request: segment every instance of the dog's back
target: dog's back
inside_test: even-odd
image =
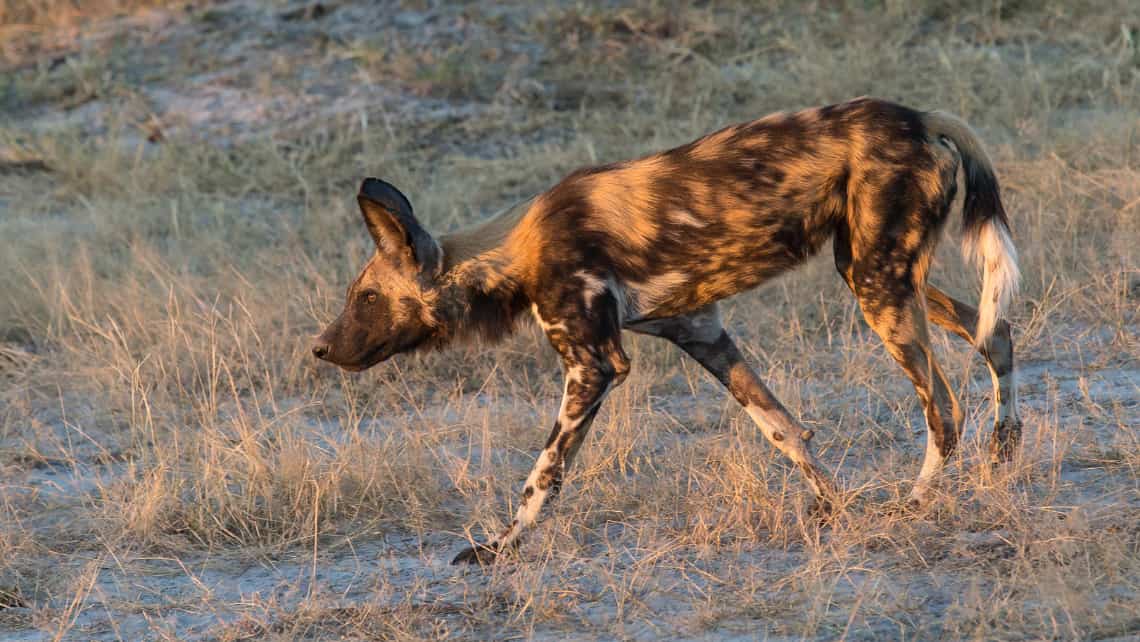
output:
[[[945,204],[952,198],[957,159],[950,150],[927,138],[920,112],[880,100],[859,99],[847,103],[772,116],[717,131],[691,143],[644,158],[577,171],[537,198],[517,228],[516,256],[530,260],[516,269],[539,272],[524,279],[537,284],[580,269],[584,265],[603,267],[626,294],[626,319],[656,318],[685,313],[753,287],[793,267],[816,252],[840,225],[861,229],[908,226],[892,218],[914,216],[921,207],[921,228],[939,228],[945,217]]]

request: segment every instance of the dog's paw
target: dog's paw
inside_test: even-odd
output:
[[[451,562],[452,565],[469,564],[477,564],[481,566],[490,565],[503,556],[504,552],[502,545],[493,544],[476,544],[460,552]]]
[[[927,514],[933,507],[935,503],[935,493],[929,488],[916,488],[904,497],[889,501],[882,509],[884,515],[894,518],[917,518]]]
[[[808,512],[809,516],[825,525],[831,522],[832,518],[835,517],[837,511],[835,505],[831,499],[821,496],[817,496],[808,508]]]
[[[997,467],[1012,460],[1021,440],[1022,432],[1022,422],[1017,417],[1011,417],[994,426],[989,445],[990,458],[992,467]]]

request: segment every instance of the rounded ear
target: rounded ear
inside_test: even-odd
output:
[[[396,188],[387,182],[374,178],[366,178],[362,184],[357,198],[365,223],[380,253],[392,258],[402,267],[432,276],[436,276],[442,267],[442,251],[438,243],[416,220],[409,200]]]

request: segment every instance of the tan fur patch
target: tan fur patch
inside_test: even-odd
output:
[[[545,247],[545,233],[541,225],[541,219],[546,210],[544,198],[538,197],[515,227],[503,241],[501,246],[495,249],[491,254],[492,259],[503,266],[503,272],[519,282],[533,282],[543,259],[543,251]]]
[[[740,127],[732,126],[708,135],[695,142],[689,153],[690,157],[695,160],[704,161],[715,160],[728,152],[726,144],[738,131]]]
[[[655,195],[650,188],[652,179],[659,178],[668,172],[667,163],[659,156],[651,156],[608,171],[582,178],[587,182],[592,210],[582,223],[584,227],[604,232],[629,249],[643,251],[649,247],[658,234],[657,207]]]
[[[518,232],[517,227],[533,206],[536,199],[532,198],[502,210],[488,219],[454,232],[443,235],[439,239],[443,252],[446,269],[502,246],[508,237]]]
[[[801,110],[795,114],[799,121],[807,125],[811,125],[820,121],[822,110],[818,107]]]
[[[691,206],[698,209],[704,209],[709,206],[711,199],[711,189],[706,181],[694,179],[684,179],[684,187],[688,190],[692,197],[692,202]]]

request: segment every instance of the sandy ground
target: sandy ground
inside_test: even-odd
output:
[[[385,616],[403,609],[423,610],[441,632],[470,607],[470,597],[490,582],[484,571],[448,565],[465,536],[442,531],[398,532],[385,528],[344,538],[323,538],[314,549],[262,555],[224,551],[173,556],[143,555],[126,558],[81,554],[58,560],[68,575],[84,578],[82,600],[76,604],[66,596],[36,608],[8,608],[0,612],[5,640],[50,640],[52,633],[34,626],[44,611],[69,614],[75,639],[139,639],[164,635],[180,639],[211,639],[295,630],[283,613],[313,610],[329,621]],[[1025,447],[1037,452],[1065,448],[1059,487],[1050,489],[1051,511],[1059,522],[1095,522],[1122,508],[1121,500],[1134,509],[1140,508],[1140,498],[1095,460],[1095,453],[1136,448],[1136,433],[1122,434],[1106,425],[1140,425],[1140,368],[1134,363],[1085,364],[1080,353],[1096,347],[1096,337],[1084,337],[1044,359],[1024,358],[1019,370],[1022,410],[1029,419],[1052,414],[1070,433],[1065,444],[1046,443],[1030,428]],[[628,639],[753,639],[767,636],[763,616],[725,619],[707,631],[694,631],[688,614],[694,590],[714,590],[742,565],[774,587],[755,599],[781,604],[780,579],[790,571],[811,564],[814,554],[795,544],[782,551],[757,542],[706,558],[682,558],[652,568],[620,602],[594,565],[608,564],[606,576],[639,565],[645,554],[636,551],[579,561],[555,576],[561,590],[585,597],[568,616],[579,621],[581,637],[606,639],[622,609],[635,608],[642,615],[622,633]],[[868,554],[861,565],[837,577],[826,600],[845,601],[872,582],[874,589],[921,601],[932,623],[919,626],[935,636],[940,629],[936,623],[970,586],[971,578],[956,577],[952,569],[934,574],[910,570],[892,553]],[[90,456],[77,467],[49,464],[5,470],[6,493],[32,493],[48,504],[91,490],[97,477],[109,482],[123,466],[99,464],[97,448],[89,448]],[[1017,545],[1000,530],[954,533],[942,554],[969,561],[1010,557]],[[696,412],[725,412],[719,392],[710,385],[695,396],[686,394],[655,398],[654,403],[681,422]],[[898,623],[882,613],[868,619],[852,639],[880,639],[898,635]],[[866,462],[889,456],[887,448],[850,453],[839,475],[855,474]],[[724,435],[667,433],[666,441],[638,446],[664,450]],[[535,639],[563,639],[567,633],[560,625],[526,632]],[[337,440],[336,427],[313,425],[310,440]],[[904,452],[916,462],[921,458],[922,434],[916,432]],[[634,525],[612,522],[602,526],[613,538]],[[426,419],[444,425],[458,421],[456,415],[437,409],[439,416]],[[362,429],[379,432],[404,418],[388,418]],[[460,451],[478,447],[461,436],[446,447]],[[557,398],[539,400],[538,413],[557,406]],[[525,548],[520,565],[543,563]],[[974,377],[974,394],[989,387],[988,378]],[[57,426],[60,441],[80,438]],[[513,630],[489,628],[490,638]],[[903,398],[908,393],[902,381],[895,391]],[[574,505],[572,481],[565,502]],[[527,579],[543,581],[541,569]],[[915,411],[913,425],[920,426],[921,415]],[[511,564],[495,573],[513,573]]]

